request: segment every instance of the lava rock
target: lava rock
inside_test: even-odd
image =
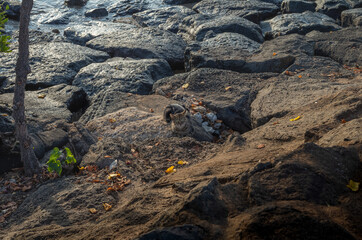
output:
[[[332,18],[336,19],[340,19],[341,15],[341,12],[350,8],[351,7],[349,3],[345,0],[317,0],[316,2],[317,4],[316,11],[327,15]]]
[[[274,4],[257,0],[242,1],[226,0],[203,0],[195,5],[193,8],[196,12],[203,14],[218,15],[223,16],[227,16],[231,15],[245,18],[255,23],[259,23],[259,21],[275,16],[279,10],[278,6]]]
[[[352,9],[343,11],[341,14],[341,22],[343,27],[354,26],[362,26],[362,8],[355,8],[357,9]]]
[[[85,15],[86,17],[97,18],[103,17],[108,15],[108,13],[107,9],[103,8],[98,8],[96,9],[92,9],[85,12]]]
[[[184,52],[186,45],[182,38],[171,32],[156,28],[148,27],[147,28],[133,29],[125,30],[121,32],[99,36],[87,42],[86,46],[95,49],[108,52],[113,57],[125,57],[145,59],[164,59],[169,62],[170,66],[173,68],[183,68]]]
[[[315,2],[308,1],[302,0],[284,0],[281,5],[281,11],[284,13],[302,13],[306,11],[309,11],[314,12],[317,5]]]
[[[122,16],[131,15],[135,13],[140,12],[147,10],[148,6],[148,5],[147,1],[143,0],[120,0],[108,7],[108,12],[111,13],[112,13],[116,16]]]
[[[86,4],[88,0],[65,0],[64,4],[67,6],[72,7],[78,6],[82,6],[86,5]]]
[[[305,34],[311,31],[316,30],[321,32],[325,32],[334,31],[341,29],[332,18],[320,13],[313,13],[308,11],[303,13],[294,13],[281,15],[277,16],[272,19],[260,23],[264,36],[268,39],[277,37],[283,35],[294,33]]]
[[[162,29],[170,31],[174,33],[177,33],[179,29],[179,25],[184,18],[191,15],[195,14],[195,12],[188,8],[181,6],[171,6],[173,7],[168,7],[157,9],[153,9],[133,14],[132,16],[136,21],[139,24],[144,27],[158,27]]]
[[[201,240],[205,238],[205,233],[203,229],[197,226],[189,224],[185,225],[184,225],[166,228],[158,229],[152,231],[144,234],[134,240],[147,240],[161,239],[194,240]]]

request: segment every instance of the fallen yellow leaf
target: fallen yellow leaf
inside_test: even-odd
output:
[[[300,119],[302,117],[298,116],[295,118],[289,120],[292,121],[296,121]]]
[[[348,185],[346,186],[349,188],[353,191],[355,192],[358,191],[360,183],[359,182],[355,182],[352,180],[350,180]]]
[[[97,210],[94,208],[90,208],[89,211],[93,214],[97,213]]]
[[[186,161],[181,160],[177,162],[179,165],[184,165],[189,163]]]
[[[229,86],[224,89],[227,91],[231,89],[233,87]]]
[[[114,118],[112,118],[108,120],[110,121],[108,122],[112,123],[116,122],[116,119]]]
[[[10,115],[6,114],[1,114],[1,116],[2,116],[6,117]]]
[[[168,168],[165,172],[169,174],[177,171],[176,170],[175,168],[174,170],[174,166],[172,166]]]
[[[107,203],[103,203],[103,206],[106,211],[110,210],[112,207],[113,206]]]
[[[273,56],[276,56],[278,54],[275,52],[273,52]]]
[[[111,173],[113,174],[109,174],[107,178],[110,179],[117,177],[120,177],[120,174],[118,173]]]
[[[46,96],[45,94],[40,94],[39,93],[38,98],[44,99]]]
[[[189,83],[187,83],[183,85],[182,86],[183,89],[187,89],[189,87]]]

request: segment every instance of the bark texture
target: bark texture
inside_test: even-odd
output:
[[[25,107],[24,103],[25,95],[25,87],[27,80],[27,76],[31,71],[29,64],[29,33],[28,28],[30,20],[30,14],[33,4],[33,0],[22,0],[21,10],[19,32],[19,55],[17,60],[16,69],[16,81],[14,93],[13,110],[13,116],[15,120],[16,130],[16,135],[18,140],[20,144],[21,156],[24,166],[24,170],[26,175],[31,176],[34,174],[39,172],[40,168],[39,164],[33,149],[33,145],[30,137],[28,133],[26,120],[25,113]]]

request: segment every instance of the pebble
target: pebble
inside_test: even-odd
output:
[[[217,116],[213,113],[207,113],[206,116],[213,124],[217,119]]]
[[[192,109],[197,112],[204,113],[206,112],[206,108],[201,106],[197,106],[194,108]]]
[[[203,120],[202,117],[201,113],[197,112],[197,113],[193,115],[194,119],[199,123],[201,124]]]

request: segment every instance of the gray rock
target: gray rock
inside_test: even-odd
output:
[[[185,39],[189,41],[190,40],[202,41],[216,36],[218,34],[228,32],[241,34],[251,39],[260,43],[264,41],[261,31],[260,27],[258,25],[243,18],[238,17],[234,16],[210,16],[198,14],[185,17],[179,27],[180,29],[179,33]]]
[[[237,131],[244,132],[249,131],[251,127],[250,112],[250,104],[253,100],[257,91],[264,80],[277,75],[272,73],[264,74],[243,74],[233,71],[203,68],[191,72],[183,74],[178,74],[174,76],[157,81],[154,85],[153,89],[161,89],[166,93],[172,93],[180,98],[184,100],[190,99],[192,95],[197,99],[203,98],[204,105],[216,113],[218,119],[220,119],[229,127]],[[183,89],[182,85],[186,83],[190,84],[187,89]],[[227,87],[232,87],[226,91]]]
[[[169,63],[172,68],[183,68],[184,52],[186,45],[182,38],[171,32],[156,28],[148,27],[146,28],[124,30],[124,31],[112,34],[102,35],[87,42],[86,46],[95,49],[108,52],[113,57],[126,57],[144,59],[164,59]]]
[[[257,0],[242,1],[226,0],[203,0],[195,5],[193,8],[196,12],[203,14],[217,15],[226,16],[232,15],[234,16],[243,17],[253,22],[257,23],[262,20],[272,17],[276,15],[279,9],[276,5],[268,2],[264,2]]]
[[[16,0],[12,0],[6,1],[0,0],[0,6],[2,6],[0,9],[4,11],[6,11],[6,16],[10,19],[19,21],[20,17],[21,2],[20,2]],[[7,10],[5,9],[7,5],[8,7],[9,5],[9,9]]]
[[[14,132],[15,129],[14,124],[14,120],[12,116],[12,110],[11,106],[13,106],[9,104],[5,105],[4,102],[1,106],[0,104],[0,133],[13,132]]]
[[[64,130],[59,128],[57,128],[47,131],[37,132],[30,135],[32,139],[32,142],[34,146],[34,151],[38,159],[40,159],[44,156],[46,152],[51,150],[55,147],[61,148],[62,147],[68,142],[68,134]]]
[[[320,98],[326,95],[332,94],[345,88],[353,86],[353,80],[345,83],[339,83],[337,78],[345,78],[349,77],[353,74],[346,70],[339,64],[329,58],[321,57],[301,56],[296,58],[296,61],[286,70],[295,75],[290,77],[286,74],[281,75],[276,79],[268,84],[266,87],[259,91],[255,99],[251,105],[251,116],[254,128],[267,122],[273,117],[279,117],[283,116],[290,111],[316,101]]]
[[[85,16],[88,17],[96,18],[103,17],[108,15],[108,13],[107,9],[103,8],[98,8],[96,9],[92,9],[85,12]]]
[[[120,0],[108,7],[108,11],[109,13],[113,13],[116,16],[122,16],[131,15],[135,13],[140,12],[147,10],[148,6],[148,5],[147,1],[143,0]]]
[[[161,59],[151,59],[137,60],[129,59],[113,58],[106,62],[91,64],[81,69],[74,79],[73,85],[83,88],[89,96],[93,96],[105,89],[110,89],[114,91],[126,92],[140,94],[148,94],[152,89],[153,83],[159,79],[165,77],[172,75],[172,72],[167,62]]]
[[[70,41],[76,44],[83,45],[85,45],[87,41],[104,34],[114,34],[114,33],[123,31],[127,29],[136,28],[136,26],[129,24],[121,23],[103,22],[93,21],[89,24],[75,25],[76,26],[69,27],[64,30],[64,36]]]
[[[260,23],[265,38],[274,38],[283,35],[294,33],[305,34],[311,31],[316,30],[321,32],[325,32],[334,31],[341,29],[332,18],[320,13],[307,11],[303,13],[294,13],[281,15],[277,16],[272,19]]]
[[[214,68],[238,71],[242,71],[242,69],[245,64],[246,58],[258,50],[261,45],[258,43],[238,33],[221,33],[212,38],[206,40],[202,42],[198,42],[188,45],[185,51],[185,68],[187,72],[197,68]]]
[[[26,88],[35,90],[64,83],[70,84],[77,73],[81,68],[95,62],[100,62],[104,61],[110,56],[106,53],[70,43],[58,42],[52,42],[48,43],[30,44],[30,65],[32,72],[28,75],[28,79]],[[15,69],[17,49],[14,49],[10,54],[0,54],[0,75],[7,78],[0,87],[0,91],[11,92],[13,91],[15,79]]]
[[[307,42],[303,36],[296,34],[290,34],[292,35],[282,36],[277,38],[269,41],[266,41],[258,51],[249,57],[245,59],[246,63],[240,71],[241,72],[282,72],[294,62],[296,57],[302,55],[307,55],[311,56],[315,54],[314,53],[313,44]]]
[[[336,19],[340,19],[341,15],[341,12],[350,8],[351,7],[349,3],[345,0],[317,0],[316,2],[317,4],[316,11],[327,15],[332,18]]]
[[[347,1],[351,6],[353,8],[361,8],[362,6],[362,1],[360,0],[347,0]]]
[[[87,2],[89,0],[65,0],[64,4],[67,6],[72,7],[80,6],[84,6]]]
[[[157,9],[153,9],[133,14],[132,16],[136,21],[139,24],[144,27],[150,26],[153,27],[158,27],[162,29],[170,31],[174,33],[177,33],[179,29],[179,25],[184,18],[191,15],[195,14],[195,12],[188,8],[181,6],[171,6],[173,7],[168,7]]]
[[[354,26],[362,26],[362,8],[355,8],[357,9],[352,9],[343,11],[341,14],[341,22],[343,27]]]
[[[338,62],[349,66],[359,65],[360,67],[362,64],[362,55],[360,54],[362,50],[362,32],[357,28],[345,28],[336,32],[328,33],[322,33],[315,31],[311,32],[307,35],[307,39],[314,45],[315,55],[325,56],[329,57]]]
[[[66,13],[59,11],[54,11],[47,14],[41,16],[38,21],[39,24],[52,24],[56,25],[61,24],[67,24],[70,22],[70,18],[68,18],[72,15],[70,13]]]
[[[164,3],[172,5],[176,5],[189,4],[200,2],[202,0],[163,0]]]
[[[304,0],[284,0],[281,5],[281,11],[284,13],[302,13],[306,11],[309,11],[314,12],[317,5],[315,2],[308,1]]]

